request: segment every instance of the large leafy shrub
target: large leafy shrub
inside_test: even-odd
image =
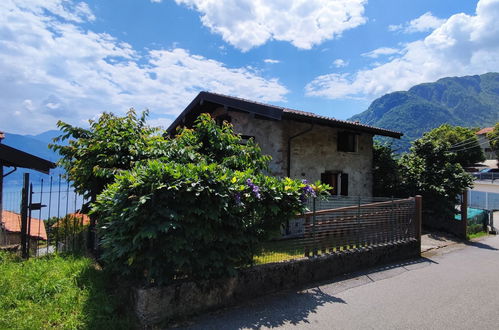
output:
[[[84,196],[89,204],[95,201],[96,196],[109,184],[113,182],[118,171],[132,169],[135,163],[142,160],[160,157],[164,155],[164,145],[165,140],[159,133],[159,129],[147,126],[146,121],[148,114],[146,110],[138,117],[134,109],[130,109],[125,116],[120,117],[110,113],[104,113],[96,120],[89,120],[89,128],[76,127],[61,121],[56,124],[63,133],[55,140],[56,144],[48,145],[62,156],[57,164],[65,169],[65,177],[72,182],[76,192]]]
[[[423,195],[423,210],[427,220],[426,224],[432,226],[438,226],[438,222],[453,219],[456,212],[455,206],[459,203],[459,196],[467,189],[472,186],[473,179],[472,176],[465,172],[457,160],[456,153],[450,152],[448,143],[439,143],[423,138],[413,142],[411,149],[411,153],[403,155],[399,161],[402,175],[402,185],[407,195],[413,196],[417,194]]]
[[[107,266],[119,273],[149,283],[166,283],[175,279],[187,277],[194,279],[216,277],[233,274],[238,266],[250,263],[260,241],[278,232],[281,223],[304,209],[304,198],[326,190],[322,185],[311,186],[304,182],[287,178],[281,179],[264,175],[270,157],[262,155],[260,148],[251,140],[245,143],[232,131],[232,127],[227,123],[220,127],[207,115],[201,115],[193,129],[183,129],[167,143],[164,157],[139,163],[133,169],[117,174],[116,179],[98,198],[93,211],[100,217],[103,252],[102,257]]]

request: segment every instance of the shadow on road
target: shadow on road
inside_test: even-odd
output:
[[[320,307],[329,304],[348,304],[345,300],[335,296],[336,294],[355,287],[370,283],[373,280],[358,280],[359,278],[378,273],[386,273],[394,269],[401,268],[403,272],[414,270],[438,263],[426,257],[393,263],[346,275],[327,281],[317,283],[300,291],[281,293],[259,298],[236,307],[232,307],[221,311],[201,316],[194,320],[194,324],[189,325],[183,324],[176,325],[189,329],[235,329],[246,328],[255,329],[263,327],[271,328],[287,325],[294,325],[307,323],[310,315],[316,313]],[[328,293],[320,289],[324,284],[328,287]],[[388,274],[386,278],[393,276]]]
[[[239,308],[222,311],[219,315],[215,314],[207,315],[197,320],[196,324],[185,327],[188,329],[234,329],[247,328],[254,329],[264,327],[276,327],[288,324],[295,325],[302,322],[308,323],[307,320],[310,314],[315,313],[319,307],[329,303],[336,303],[347,304],[344,300],[325,293],[321,289],[316,287],[302,292],[281,294],[261,298],[254,301],[249,305]]]
[[[466,245],[475,247],[483,249],[498,251],[499,249],[496,248],[487,244],[480,242],[472,242],[468,241],[464,243],[466,244]]]

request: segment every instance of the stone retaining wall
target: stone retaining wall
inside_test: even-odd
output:
[[[420,256],[420,242],[414,239],[409,239],[401,242],[372,246],[354,251],[348,251],[309,258],[305,258],[284,262],[261,265],[241,270],[236,277],[222,279],[193,282],[181,282],[162,287],[144,288],[134,288],[133,293],[133,307],[138,318],[145,325],[158,323],[162,320],[183,317],[201,312],[235,304],[253,298],[287,289],[302,287],[315,282],[332,279],[336,276],[360,270],[381,264],[413,258]]]

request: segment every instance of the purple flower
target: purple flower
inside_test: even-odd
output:
[[[241,195],[240,193],[236,193],[234,197],[236,204],[241,204]]]
[[[252,191],[256,198],[260,199],[261,198],[260,191],[259,187],[253,183],[251,179],[247,179],[246,182],[248,186],[252,189]]]
[[[313,197],[317,196],[316,195],[315,191],[312,186],[308,185],[307,185],[303,187],[302,190],[304,194],[309,195]]]
[[[308,184],[308,181],[306,179],[302,179],[302,183],[304,184]]]

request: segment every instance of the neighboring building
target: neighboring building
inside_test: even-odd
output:
[[[172,136],[178,126],[191,126],[200,113],[210,113],[217,122],[228,121],[234,126],[234,130],[245,139],[254,138],[264,153],[273,157],[270,166],[270,174],[281,177],[285,176],[313,181],[320,180],[333,186],[332,194],[358,196],[372,196],[373,136],[378,135],[399,138],[404,134],[353,122],[345,121],[301,111],[265,104],[228,96],[201,91],[166,131]]]
[[[476,133],[478,140],[478,142],[484,154],[486,160],[495,160],[497,157],[495,153],[492,149],[489,142],[489,137],[488,139],[487,134],[493,131],[495,127],[488,127],[482,129],[477,132]]]
[[[60,227],[65,225],[70,226],[86,226],[90,224],[90,220],[89,215],[78,212],[74,213],[70,213],[68,214],[63,218],[54,224],[53,227]]]
[[[0,225],[3,230],[0,230],[0,246],[16,245],[21,243],[21,218],[20,214],[14,212],[3,210]],[[47,235],[44,221],[35,218],[31,218],[29,234],[30,242],[31,247],[36,247],[37,241],[42,240],[47,241]]]

